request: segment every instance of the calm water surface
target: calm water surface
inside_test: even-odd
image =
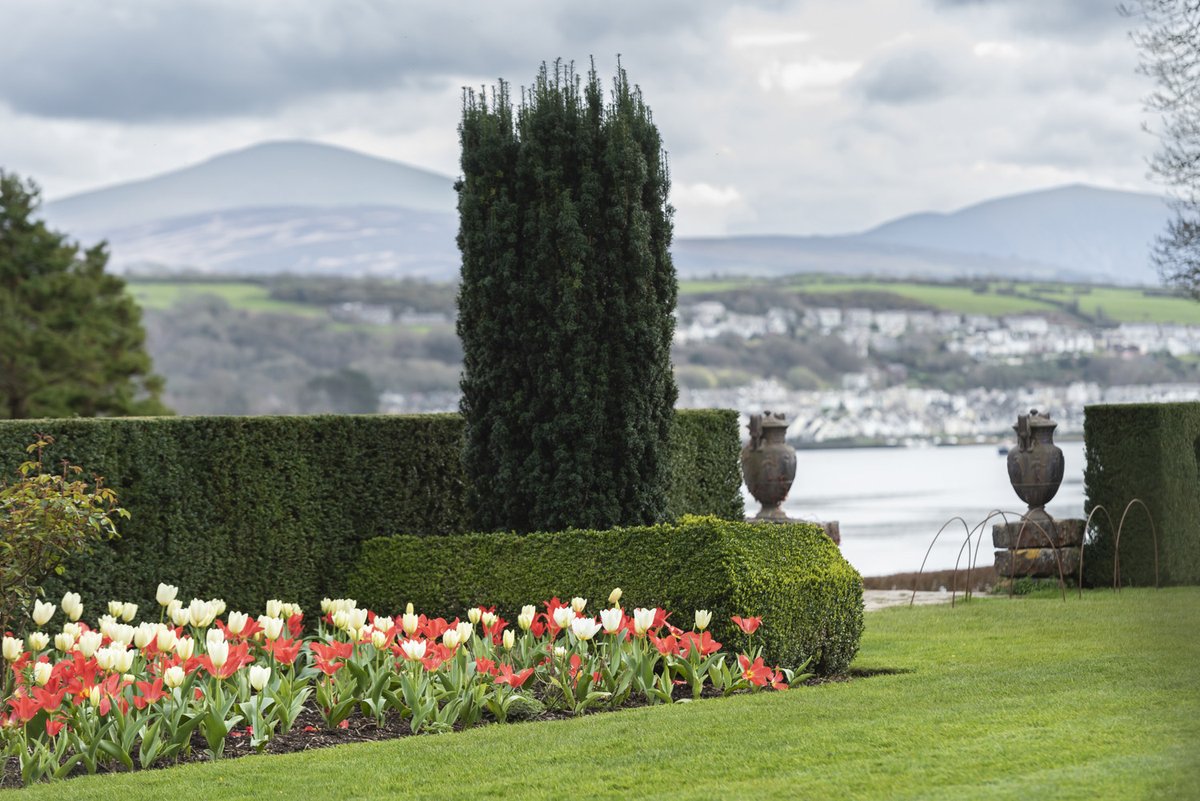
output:
[[[929,545],[945,521],[959,515],[973,528],[995,509],[1019,513],[1026,508],[1009,485],[1005,458],[994,444],[950,447],[807,450],[798,452],[796,480],[784,507],[789,516],[800,519],[840,521],[843,554],[865,576],[917,571]],[[1063,484],[1047,509],[1053,517],[1083,517],[1083,442],[1056,442],[1063,450],[1066,464]],[[953,568],[965,535],[963,525],[956,523],[941,535],[925,569]],[[978,564],[992,564],[990,524],[979,552]],[[759,505],[747,495],[747,514],[756,514]]]

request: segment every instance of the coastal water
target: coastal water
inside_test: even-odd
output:
[[[840,521],[843,555],[865,576],[916,571],[940,527],[953,517],[961,516],[972,529],[995,509],[1018,514],[1026,509],[1009,484],[1005,458],[994,444],[948,447],[803,450],[798,453],[796,480],[783,509],[795,519]],[[1058,442],[1065,455],[1065,471],[1063,485],[1047,509],[1053,517],[1083,517],[1083,443],[1079,441]],[[926,569],[953,568],[967,532],[957,521],[944,531],[930,555]],[[979,554],[978,564],[992,564],[991,530],[989,522]],[[756,514],[759,505],[747,495],[747,514]]]

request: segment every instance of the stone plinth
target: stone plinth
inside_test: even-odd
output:
[[[1056,520],[1040,526],[1029,520],[993,526],[993,543],[996,548],[995,567],[999,577],[1060,578],[1060,572],[1064,579],[1078,574],[1084,537],[1085,521],[1080,519]]]

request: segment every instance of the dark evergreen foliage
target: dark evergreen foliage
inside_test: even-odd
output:
[[[464,352],[461,407],[468,424],[464,459],[480,529],[528,531],[655,522],[667,514],[668,440],[676,391],[669,361],[677,283],[669,252],[672,210],[667,202],[669,178],[659,134],[639,91],[620,68],[607,103],[594,67],[583,82],[570,65],[544,66],[515,111],[506,83],[487,93],[466,92],[461,130],[463,178],[458,183],[462,264],[458,326]]]

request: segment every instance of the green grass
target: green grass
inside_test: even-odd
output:
[[[282,313],[306,316],[326,316],[326,309],[320,306],[272,299],[266,286],[245,282],[146,282],[130,281],[128,287],[138,304],[146,308],[159,310],[168,309],[184,300],[206,294],[221,297],[232,307],[249,311]]]
[[[1029,312],[1047,312],[1055,309],[1051,304],[1025,298],[998,294],[991,292],[984,294],[974,292],[970,287],[964,286],[939,284],[876,282],[839,282],[835,283],[806,283],[788,288],[794,291],[809,293],[841,293],[857,291],[887,292],[915,300],[941,310],[964,314],[1005,315]]]
[[[86,778],[11,794],[14,799],[58,798],[130,800],[172,798],[237,799],[252,798],[588,799],[592,798],[731,799],[849,798],[854,799],[1200,799],[1200,706],[1196,667],[1200,660],[1200,588],[1157,591],[1093,592],[1065,603],[1055,597],[981,600],[957,607],[903,608],[869,614],[858,669],[905,671],[787,692],[596,715],[577,720],[483,727],[468,732],[113,776]]]
[[[1181,297],[1146,296],[1139,290],[1098,287],[1089,292],[1078,296],[1079,308],[1085,313],[1095,316],[1101,307],[1109,318],[1122,322],[1174,323],[1200,326],[1200,302]]]

